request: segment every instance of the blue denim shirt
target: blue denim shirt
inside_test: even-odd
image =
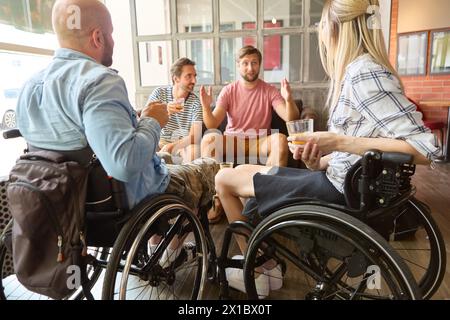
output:
[[[143,118],[138,123],[136,114],[129,101],[125,84],[122,78],[112,70],[98,63],[88,56],[70,49],[58,49],[51,64],[26,83],[19,98],[16,111],[18,126],[25,140],[32,145],[41,148],[64,151],[81,149],[89,145],[96,154],[108,174],[125,183],[130,207],[134,207],[138,202],[148,195],[162,193],[166,190],[170,177],[164,162],[155,154],[161,131],[159,123],[154,118]]]

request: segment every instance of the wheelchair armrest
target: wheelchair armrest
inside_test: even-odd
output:
[[[10,139],[20,137],[22,136],[19,130],[20,129],[11,129],[9,130],[3,131],[3,138],[6,139]]]
[[[386,152],[382,153],[382,160],[383,162],[387,162],[391,164],[401,165],[402,164],[412,164],[413,160],[413,156],[409,154],[402,153],[396,152]]]

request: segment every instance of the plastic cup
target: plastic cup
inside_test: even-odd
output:
[[[290,136],[299,136],[303,133],[308,132],[313,132],[314,126],[314,120],[312,119],[304,119],[302,120],[295,120],[287,122],[286,124],[289,135]],[[306,144],[306,141],[292,141],[292,143],[298,145],[302,145]]]

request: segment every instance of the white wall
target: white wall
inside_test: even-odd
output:
[[[391,0],[379,0],[380,6],[381,21],[386,47],[389,53],[390,37],[391,13]]]
[[[446,28],[450,27],[450,0],[399,0],[398,33],[413,32],[424,30]]]
[[[112,68],[119,70],[119,75],[124,79],[128,90],[128,94],[131,104],[136,107],[135,102],[136,85],[135,82],[135,71],[133,59],[133,47],[129,1],[119,0],[104,0],[105,5],[107,6],[111,14],[114,28],[113,36],[115,43]]]

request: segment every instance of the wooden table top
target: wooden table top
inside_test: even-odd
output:
[[[450,100],[422,100],[424,101],[420,101],[419,103],[421,106],[434,107],[450,107]]]

